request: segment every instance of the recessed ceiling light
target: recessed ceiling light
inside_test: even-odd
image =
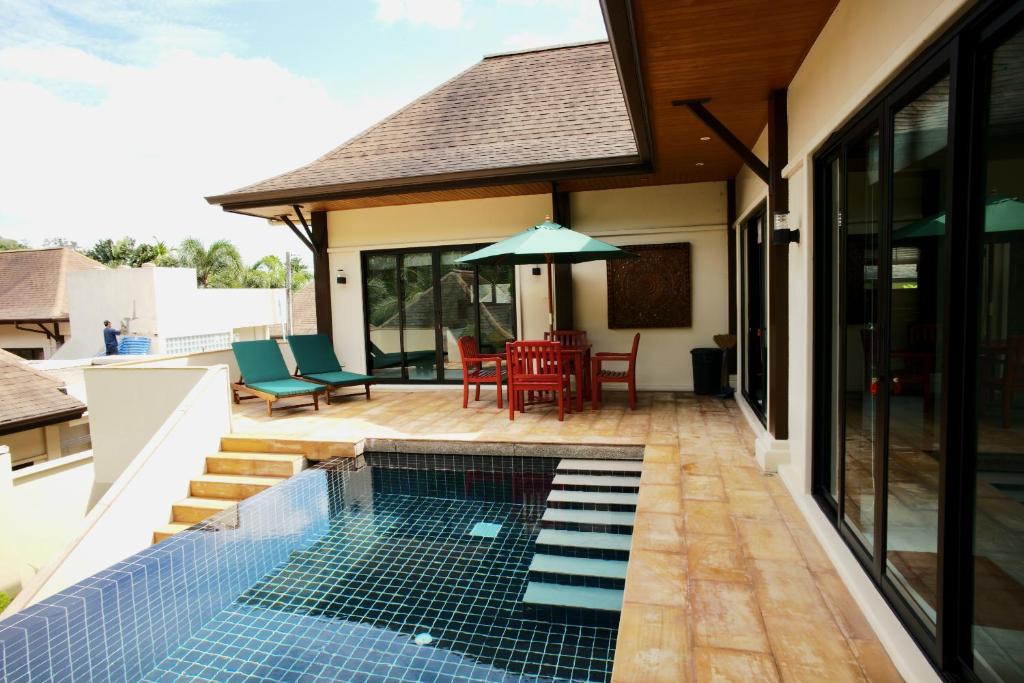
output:
[[[696,164],[695,165],[699,167],[704,166],[704,163],[702,162],[696,162]]]
[[[700,141],[708,141],[711,139],[710,136],[702,136],[698,139],[700,139]]]

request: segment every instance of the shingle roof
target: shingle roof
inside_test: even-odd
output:
[[[57,419],[75,419],[85,412],[86,405],[62,391],[63,384],[59,379],[30,367],[21,358],[0,349],[0,434],[20,429],[28,429],[41,424],[48,424]]]
[[[48,248],[46,249],[0,251],[0,292],[4,293],[0,299],[0,322],[68,320],[66,289],[67,272],[106,268],[101,264],[69,248]]]
[[[292,334],[317,334],[317,328],[314,283],[311,281],[292,294]]]
[[[345,185],[584,161],[618,158],[628,161],[638,153],[609,43],[601,42],[490,56],[359,135],[306,166],[210,199],[215,204],[255,198],[260,193],[304,190],[343,189]]]

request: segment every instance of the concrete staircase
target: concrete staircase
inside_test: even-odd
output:
[[[169,523],[155,530],[152,542],[157,543],[219,512],[280,482],[306,468],[306,458],[299,454],[224,450],[206,457],[205,473],[191,479],[189,496],[173,504]],[[230,448],[230,444],[225,440],[221,448]]]
[[[564,459],[558,464],[536,542],[537,553],[529,566],[529,582],[522,601],[532,608],[566,610],[583,610],[593,613],[615,614],[621,611],[626,570],[630,550],[642,463],[638,461]]]

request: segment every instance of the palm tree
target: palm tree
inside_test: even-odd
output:
[[[252,288],[283,288],[286,283],[286,272],[285,265],[281,259],[275,255],[269,255],[260,259],[244,272],[242,286]],[[306,267],[298,257],[292,257],[292,291],[296,291],[311,279],[311,275]]]
[[[245,275],[243,261],[237,249],[229,240],[216,240],[207,249],[199,239],[190,237],[183,240],[177,251],[177,264],[182,267],[190,267],[196,270],[197,283],[201,287],[241,287]]]

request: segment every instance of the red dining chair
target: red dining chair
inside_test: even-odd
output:
[[[565,370],[561,345],[554,341],[519,341],[506,343],[506,359],[508,366],[509,418],[514,421],[516,409],[524,413],[526,404],[524,392],[552,392],[557,398],[559,420],[563,421],[566,407],[571,411],[571,401],[566,400],[566,396],[569,392],[569,377]]]
[[[457,344],[461,358],[463,377],[463,408],[468,408],[469,384],[475,384],[475,400],[480,401],[480,384],[495,384],[497,392],[497,405],[499,409],[503,407],[502,392],[502,381],[506,379],[506,373],[502,366],[502,356],[498,354],[483,354],[479,353],[477,342],[474,336],[463,336],[458,339]],[[486,367],[483,363],[494,363],[494,367]]]
[[[582,410],[584,397],[590,390],[590,347],[586,332],[581,330],[555,330],[551,332],[544,332],[544,338],[559,342],[565,348],[586,349],[580,354],[572,353],[565,356],[567,374],[578,374],[578,385],[575,389],[577,404],[577,409]],[[579,369],[575,367],[577,362],[581,362]]]
[[[579,330],[555,330],[552,332],[544,332],[545,340],[550,339],[560,343],[564,346],[571,347],[587,346],[587,332]]]
[[[636,364],[640,336],[638,332],[633,339],[631,352],[627,353],[616,353],[600,352],[593,355],[592,362],[592,377],[591,381],[592,395],[592,406],[595,410],[600,408],[601,398],[601,383],[627,383],[629,406],[631,410],[636,410],[636,384],[635,380]],[[627,362],[627,370],[611,370],[603,368],[603,363],[609,361]]]

